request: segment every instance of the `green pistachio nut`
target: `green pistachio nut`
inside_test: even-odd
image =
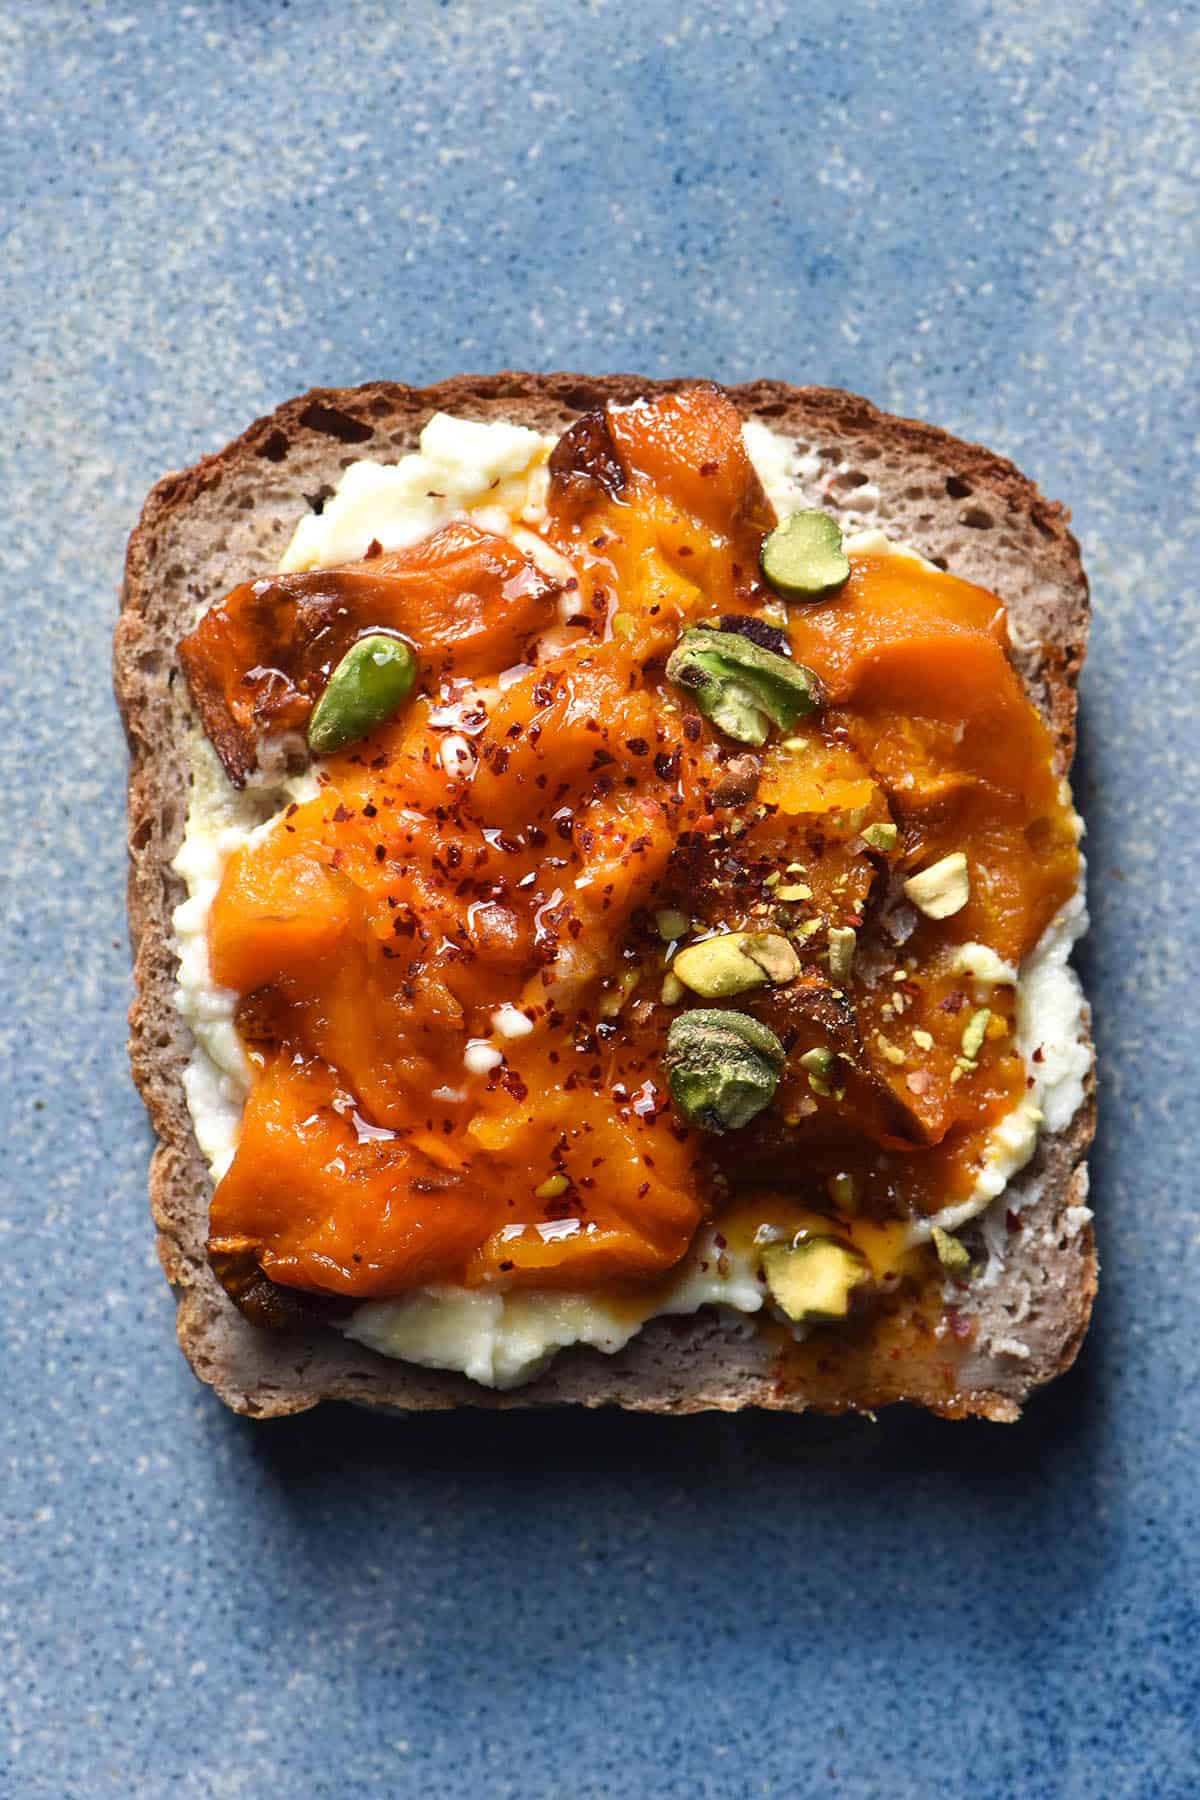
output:
[[[793,980],[800,972],[801,962],[794,948],[783,934],[768,932],[729,932],[716,935],[690,946],[676,955],[672,968],[678,980],[703,998],[726,998],[768,982],[779,984]]]
[[[894,823],[880,822],[865,827],[861,834],[864,842],[868,847],[882,854],[890,854],[896,849],[899,839],[899,829]]]
[[[771,1297],[786,1317],[797,1323],[817,1323],[847,1318],[853,1293],[871,1279],[870,1266],[858,1251],[840,1239],[819,1235],[801,1235],[790,1243],[772,1243],[762,1253],[763,1270]]]
[[[742,1128],[771,1103],[786,1056],[781,1042],[767,1026],[741,1012],[698,1008],[675,1017],[668,1032],[665,1062],[671,1093],[678,1109],[686,1122],[717,1133]]]
[[[776,592],[788,599],[808,601],[820,599],[843,585],[850,575],[850,564],[844,552],[841,528],[829,514],[814,508],[792,512],[764,538],[760,554],[762,573]]]
[[[956,1276],[964,1276],[969,1269],[971,1262],[970,1254],[960,1240],[940,1227],[934,1226],[931,1233],[933,1244],[942,1267],[949,1273]]]
[[[355,642],[338,663],[310,719],[307,734],[310,751],[319,756],[330,756],[369,735],[398,709],[412,689],[417,674],[417,660],[409,645],[385,634],[372,634]]]
[[[802,715],[815,711],[819,698],[818,680],[810,670],[740,634],[704,627],[687,629],[667,662],[667,678],[691,694],[701,712],[732,739],[755,746],[763,745],[772,725],[788,731]]]
[[[852,927],[832,927],[828,934],[829,947],[828,962],[830,973],[835,981],[845,981],[850,975],[857,947],[857,935]]]
[[[962,1034],[961,1042],[962,1056],[970,1061],[976,1059],[985,1041],[991,1017],[990,1009],[982,1008],[973,1012]]]

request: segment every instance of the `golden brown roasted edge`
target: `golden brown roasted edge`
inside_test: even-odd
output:
[[[175,659],[176,641],[199,611],[254,568],[274,568],[300,514],[333,488],[346,464],[362,455],[391,461],[411,446],[435,409],[557,430],[591,406],[674,390],[684,381],[509,373],[459,377],[422,390],[386,383],[310,393],[289,401],[218,453],[154,486],[130,541],[114,656],[115,687],[129,742],[129,912],[137,994],[130,1012],[132,1069],[158,1137],[149,1183],[161,1260],[178,1299],[178,1338],[197,1374],[236,1410],[262,1417],[296,1412],[333,1397],[392,1407],[603,1405],[670,1412],[745,1406],[868,1410],[904,1398],[946,1415],[1014,1419],[1027,1393],[1071,1365],[1086,1329],[1097,1282],[1092,1228],[1068,1231],[1065,1214],[1086,1195],[1085,1157],[1094,1126],[1094,1087],[1064,1134],[1044,1138],[1026,1176],[1041,1182],[1041,1197],[1023,1213],[1025,1254],[1010,1271],[1041,1286],[1016,1307],[1002,1278],[994,1294],[996,1332],[1022,1339],[1027,1357],[975,1357],[950,1388],[937,1351],[898,1370],[861,1346],[833,1344],[822,1375],[797,1388],[780,1379],[773,1352],[745,1321],[708,1314],[653,1322],[615,1358],[580,1349],[564,1352],[536,1383],[499,1395],[460,1378],[381,1359],[325,1328],[279,1337],[249,1327],[213,1278],[204,1256],[210,1181],[193,1136],[181,1082],[191,1042],[175,1006],[170,914],[183,891],[169,866],[183,830],[188,779],[182,744],[188,711]],[[1073,757],[1077,681],[1086,646],[1089,592],[1067,516],[1008,461],[929,425],[884,414],[864,399],[834,390],[763,381],[727,389],[746,417],[756,416],[822,456],[822,505],[853,520],[864,510],[854,496],[879,489],[877,516],[924,554],[997,591],[1009,606],[1018,668],[1053,728],[1064,773]],[[1018,1325],[1004,1314],[1031,1307]]]

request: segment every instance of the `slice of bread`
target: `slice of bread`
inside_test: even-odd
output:
[[[128,547],[123,603],[115,644],[115,686],[129,741],[129,910],[137,995],[130,1013],[132,1069],[158,1135],[149,1181],[160,1256],[178,1300],[178,1338],[197,1375],[238,1412],[264,1417],[298,1412],[330,1397],[401,1409],[572,1403],[672,1412],[745,1407],[869,1409],[903,1398],[947,1415],[1013,1420],[1030,1391],[1071,1365],[1086,1329],[1097,1282],[1085,1159],[1095,1123],[1093,1089],[1062,1132],[1044,1137],[1016,1183],[1025,1204],[1011,1220],[1000,1272],[972,1303],[976,1329],[960,1359],[930,1336],[897,1362],[866,1343],[830,1338],[827,1355],[800,1381],[781,1372],[778,1346],[745,1319],[712,1312],[653,1322],[612,1358],[590,1349],[567,1350],[533,1384],[507,1392],[380,1357],[325,1327],[277,1335],[250,1326],[215,1279],[204,1256],[211,1180],[195,1140],[181,1078],[193,1046],[175,1004],[171,917],[184,889],[169,867],[184,832],[189,777],[184,746],[190,705],[177,660],[177,641],[208,605],[250,574],[274,570],[300,516],[327,496],[350,461],[392,461],[410,449],[433,410],[559,431],[585,410],[679,387],[629,376],[503,374],[453,379],[423,390],[383,382],[348,390],[317,390],[284,405],[219,453],[155,485]],[[876,524],[941,565],[996,592],[1007,604],[1016,663],[1033,699],[1052,726],[1063,774],[1073,758],[1077,685],[1089,623],[1088,588],[1066,514],[1007,461],[929,426],[887,415],[853,394],[763,381],[728,390],[745,417],[761,419],[815,456],[822,472],[812,499],[856,528]]]

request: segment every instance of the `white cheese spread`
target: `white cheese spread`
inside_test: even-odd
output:
[[[502,530],[536,523],[543,517],[547,475],[545,465],[555,440],[519,426],[501,422],[481,423],[436,413],[420,433],[420,450],[387,465],[361,459],[349,466],[320,513],[307,514],[298,525],[280,565],[282,573],[326,567],[362,558],[373,540],[386,552],[415,543],[452,519],[486,507],[481,529]]]
[[[727,1248],[719,1255],[704,1231],[668,1284],[655,1290],[644,1311],[602,1293],[493,1292],[432,1285],[394,1301],[361,1304],[343,1327],[347,1335],[384,1354],[436,1369],[459,1371],[483,1385],[504,1389],[531,1380],[567,1345],[584,1344],[614,1354],[652,1317],[719,1305],[747,1315],[761,1310],[765,1292],[755,1253]],[[479,423],[437,414],[421,433],[420,450],[391,465],[352,463],[323,510],[300,521],[280,567],[285,571],[327,566],[361,557],[374,539],[386,550],[411,544],[454,517],[469,516],[527,546],[544,512],[547,458],[555,440],[504,422]],[[233,1157],[250,1074],[233,1024],[236,995],[213,986],[208,965],[205,925],[226,861],[235,849],[272,828],[282,808],[317,791],[312,775],[302,775],[272,788],[233,789],[206,740],[196,732],[192,755],[193,781],[185,837],[173,865],[189,892],[173,917],[179,957],[178,1004],[197,1046],[185,1075],[186,1094],[200,1147],[218,1181]],[[1018,1041],[1034,1080],[1026,1095],[995,1131],[987,1163],[970,1198],[911,1229],[911,1242],[924,1241],[935,1223],[951,1231],[988,1208],[1032,1155],[1041,1127],[1061,1131],[1082,1101],[1091,1055],[1085,1039],[1083,994],[1066,958],[1087,923],[1082,891],[1058,916],[1024,964],[1017,983]],[[744,428],[749,453],[778,512],[819,502],[820,463],[759,421]],[[981,989],[1017,977],[987,946],[967,944],[959,953],[959,967]],[[873,529],[846,540],[850,550],[925,559]],[[518,1037],[527,1023],[517,1007],[504,1005],[492,1017],[497,1038]],[[504,1058],[499,1046],[482,1039],[467,1050],[467,1071]]]

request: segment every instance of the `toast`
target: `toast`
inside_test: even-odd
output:
[[[149,1182],[160,1257],[178,1300],[178,1339],[195,1372],[237,1412],[260,1417],[295,1413],[332,1398],[397,1409],[578,1404],[675,1413],[747,1407],[867,1411],[903,1399],[948,1416],[1014,1420],[1027,1394],[1071,1365],[1088,1324],[1098,1274],[1084,1161],[1094,1128],[1094,1083],[1064,1128],[1041,1136],[1033,1159],[1014,1180],[1009,1234],[990,1280],[972,1300],[974,1335],[951,1380],[944,1351],[935,1339],[916,1340],[900,1362],[847,1335],[798,1379],[766,1336],[745,1319],[708,1311],[649,1322],[622,1352],[568,1349],[534,1382],[510,1392],[491,1392],[464,1378],[386,1359],[320,1325],[274,1335],[248,1324],[215,1278],[205,1254],[211,1181],[194,1136],[182,1081],[192,1043],[175,1005],[172,913],[184,890],[170,867],[184,830],[189,780],[184,744],[190,709],[176,644],[206,608],[250,572],[274,570],[301,514],[322,504],[348,464],[363,457],[389,463],[410,449],[434,410],[559,432],[591,408],[671,391],[681,385],[631,377],[508,374],[456,378],[423,390],[383,382],[346,390],[315,390],[258,421],[226,449],[155,485],[129,543],[115,651],[115,688],[129,743],[129,911],[137,993],[130,1012],[132,1070],[158,1136]],[[812,499],[851,527],[880,526],[937,564],[1000,595],[1008,608],[1014,663],[1054,736],[1059,771],[1066,775],[1074,752],[1076,689],[1088,632],[1088,588],[1066,514],[1007,461],[930,426],[890,416],[847,393],[762,381],[727,390],[744,418],[759,418],[809,451],[822,470]]]

